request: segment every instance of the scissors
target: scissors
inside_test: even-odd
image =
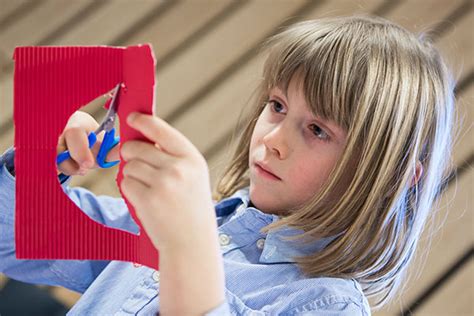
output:
[[[121,86],[121,82],[115,88],[112,100],[107,113],[100,125],[95,131],[91,132],[88,136],[89,148],[93,147],[97,140],[97,136],[101,131],[105,130],[105,134],[97,156],[97,162],[100,168],[109,168],[114,166],[120,162],[120,160],[110,162],[106,162],[106,157],[109,151],[120,142],[120,136],[115,137],[115,127],[114,127],[116,119],[118,104],[118,96]],[[70,152],[67,150],[58,155],[56,161],[58,165],[71,157]],[[61,184],[68,176],[62,173],[58,175]]]

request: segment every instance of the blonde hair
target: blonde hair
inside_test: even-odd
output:
[[[220,200],[249,185],[248,165],[250,141],[257,120],[265,105],[271,87],[280,86],[287,90],[291,78],[297,74],[302,80],[305,97],[315,115],[334,121],[349,133],[345,149],[323,188],[309,201],[263,229],[263,233],[286,226],[302,230],[304,234],[297,236],[303,242],[311,242],[324,237],[339,235],[321,251],[302,257],[293,258],[307,277],[326,276],[357,279],[368,299],[380,298],[371,304],[373,309],[379,309],[393,298],[405,281],[407,269],[412,260],[425,225],[433,214],[439,194],[453,167],[452,158],[455,81],[430,39],[424,34],[416,36],[403,28],[383,18],[365,15],[347,17],[324,18],[296,23],[263,43],[262,51],[268,53],[263,70],[263,77],[256,90],[256,104],[250,112],[230,163],[217,183],[213,198]],[[346,172],[351,172],[352,180],[341,198],[333,203],[327,203],[326,199]],[[416,186],[410,185],[418,159],[422,163],[424,171]],[[349,169],[350,161],[356,161],[356,169]]]

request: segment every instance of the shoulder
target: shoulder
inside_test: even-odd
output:
[[[335,312],[338,315],[359,315],[364,316],[371,315],[369,304],[360,286],[356,280],[352,279],[347,279],[328,277],[307,278],[296,282],[301,284],[297,287],[301,288],[299,297],[295,298],[292,303],[285,307],[288,314],[297,314],[303,312],[309,312],[313,311],[318,315],[333,315]]]
[[[259,288],[254,292],[250,291],[242,294],[227,292],[227,299],[230,305],[230,309],[235,311],[239,314],[272,315],[315,315],[370,316],[371,314],[369,305],[364,295],[359,289],[360,288],[353,279],[347,279],[323,277],[309,278],[291,280],[287,280],[284,284],[280,284],[272,287],[264,288]]]

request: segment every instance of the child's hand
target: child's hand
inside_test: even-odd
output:
[[[81,111],[76,111],[69,119],[64,130],[59,139],[57,149],[57,155],[66,150],[69,150],[71,157],[58,165],[58,173],[61,172],[67,175],[77,175],[75,174],[85,175],[89,169],[99,168],[96,159],[105,133],[103,131],[97,135],[97,140],[93,147],[89,150],[88,136],[90,132],[94,131],[99,127],[99,123],[89,114]],[[119,146],[114,146],[109,152],[105,161],[113,161],[119,159]]]
[[[193,246],[218,244],[217,233],[217,228],[211,192],[209,173],[206,160],[195,146],[182,134],[163,120],[155,116],[135,112],[128,117],[127,122],[129,126],[136,129],[152,142],[133,140],[125,142],[121,148],[121,158],[127,162],[123,169],[123,179],[121,183],[121,188],[123,193],[136,210],[137,216],[157,249],[161,251],[186,249]]]

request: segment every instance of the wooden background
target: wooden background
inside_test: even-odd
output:
[[[402,300],[373,315],[474,315],[473,300],[473,216],[472,211],[474,175],[473,164],[473,102],[474,96],[473,73],[473,46],[474,14],[472,2],[464,0],[405,0],[401,1],[367,0],[360,1],[340,0],[313,1],[295,0],[264,0],[242,1],[218,0],[158,1],[147,0],[0,0],[0,153],[13,145],[14,131],[12,118],[13,108],[13,67],[12,54],[15,46],[34,45],[101,45],[124,46],[151,42],[157,60],[156,71],[156,94],[157,114],[182,132],[199,148],[209,163],[213,185],[226,160],[233,132],[240,114],[249,100],[261,71],[262,59],[257,53],[259,45],[263,40],[290,24],[298,21],[326,16],[347,15],[364,12],[381,16],[398,23],[412,31],[428,31],[434,35],[438,47],[447,60],[457,79],[456,96],[462,127],[455,149],[456,176],[448,185],[441,201],[441,210],[435,223],[445,225],[434,235],[432,250],[421,269],[417,268],[419,279],[411,279]],[[76,176],[70,185],[86,187],[97,194],[119,195],[115,182],[117,167],[107,170],[97,170],[83,177]],[[79,298],[78,294],[61,288],[40,286],[69,308]],[[106,112],[102,108],[104,98],[99,98],[83,108],[99,121]],[[0,289],[10,280],[0,275]]]

